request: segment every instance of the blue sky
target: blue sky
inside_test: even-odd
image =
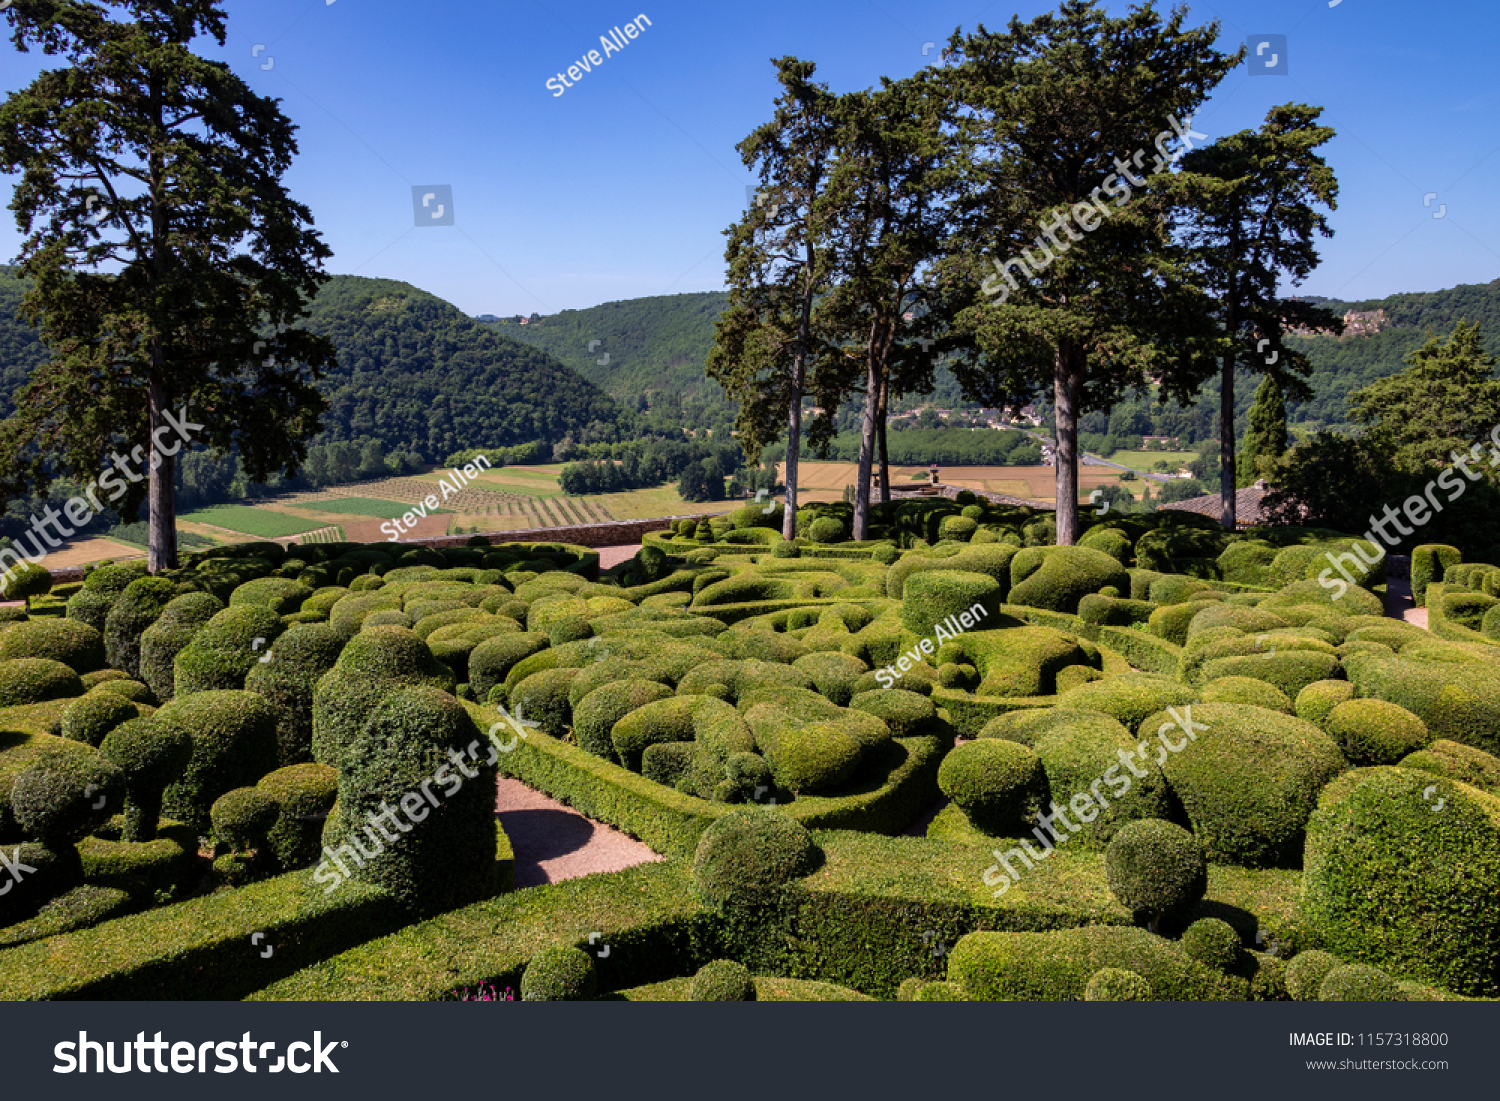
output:
[[[293,194],[309,206],[334,253],[328,271],[403,280],[448,299],[472,314],[550,313],[618,299],[723,288],[723,231],[744,208],[751,176],[733,147],[769,116],[777,90],[770,58],[789,54],[812,60],[835,92],[863,88],[931,64],[955,27],[1001,29],[1014,14],[1028,20],[1054,5],[1012,0],[762,0],[755,4],[684,3],[679,0],[429,0],[229,0],[230,39],[219,55],[298,123],[301,155],[286,180]],[[1342,185],[1334,239],[1321,243],[1322,264],[1300,291],[1354,300],[1500,278],[1500,212],[1487,196],[1500,165],[1500,88],[1493,61],[1500,7],[1483,0],[1216,0],[1189,5],[1192,25],[1221,21],[1221,48],[1232,49],[1251,35],[1287,35],[1287,76],[1230,74],[1193,125],[1211,138],[1258,125],[1271,105],[1294,100],[1323,106],[1339,136],[1324,149]],[[600,36],[642,14],[651,24],[559,98],[545,82],[599,46]],[[451,186],[453,226],[415,226],[412,188]],[[28,84],[46,59],[20,55],[0,45],[0,91]],[[9,215],[0,221],[0,256],[15,256],[20,238]]]

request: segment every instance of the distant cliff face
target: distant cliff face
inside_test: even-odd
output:
[[[1373,335],[1388,327],[1390,323],[1385,308],[1369,311],[1347,311],[1344,316],[1344,337]]]

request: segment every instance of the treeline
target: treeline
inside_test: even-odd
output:
[[[944,428],[940,429],[913,429],[889,433],[887,444],[890,464],[902,466],[914,466],[932,463],[953,465],[996,466],[1024,466],[1040,464],[1042,456],[1040,445],[1024,432],[1012,430]],[[858,434],[841,432],[832,442],[826,454],[833,460],[857,461],[860,443]]]

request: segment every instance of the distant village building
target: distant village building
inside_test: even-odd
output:
[[[1243,528],[1263,525],[1269,522],[1263,507],[1264,499],[1275,490],[1263,480],[1258,480],[1251,486],[1238,490],[1235,495],[1236,528]],[[1218,520],[1222,519],[1222,501],[1219,492],[1159,506],[1157,511],[1170,510],[1191,512]]]

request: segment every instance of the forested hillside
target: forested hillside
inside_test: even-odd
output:
[[[412,452],[431,463],[461,449],[512,445],[538,440],[612,441],[619,438],[621,410],[608,396],[544,352],[509,339],[442,300],[405,283],[343,275],[330,280],[315,299],[305,327],[334,341],[340,362],[318,385],[331,407],[324,420],[325,442],[375,440],[385,452]],[[0,270],[0,399],[8,412],[11,395],[46,354],[34,331],[15,315],[25,288],[12,267]]]
[[[734,420],[734,410],[717,383],[705,377],[704,367],[714,334],[714,320],[725,306],[728,296],[720,291],[644,298],[607,303],[587,309],[562,311],[521,325],[512,318],[490,323],[500,333],[548,352],[633,411],[649,409],[661,418],[692,428],[726,426]]]

